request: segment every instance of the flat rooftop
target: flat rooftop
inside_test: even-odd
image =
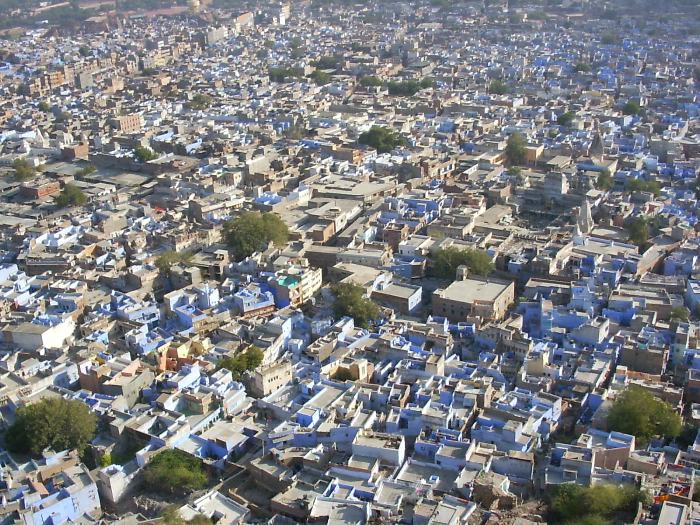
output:
[[[510,287],[512,283],[503,281],[489,280],[466,279],[462,281],[455,281],[444,289],[435,292],[445,299],[469,303],[477,301],[494,301]]]

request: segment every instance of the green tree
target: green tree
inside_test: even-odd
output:
[[[12,164],[14,171],[14,176],[17,181],[25,181],[33,178],[36,174],[36,168],[26,160],[17,158]]]
[[[671,319],[675,319],[683,322],[687,322],[689,318],[689,312],[687,308],[683,306],[676,306],[671,309]]]
[[[234,251],[235,259],[240,261],[258,251],[265,249],[269,243],[273,242],[276,246],[282,246],[287,242],[289,234],[288,228],[278,215],[271,213],[246,212],[236,218],[226,222],[224,226],[224,235],[230,248]]]
[[[420,83],[414,80],[409,80],[401,82],[394,81],[388,82],[388,90],[390,95],[399,96],[413,96],[424,87]]]
[[[331,80],[331,75],[324,71],[319,69],[315,69],[311,74],[310,77],[314,82],[315,84],[320,85],[324,85],[328,84]]]
[[[91,48],[85,45],[79,47],[79,52],[81,56],[86,57],[90,56],[92,52]]]
[[[202,93],[195,94],[187,105],[190,109],[197,110],[202,110],[206,109],[210,107],[212,102],[212,98],[210,95]]]
[[[70,206],[83,206],[87,201],[87,197],[78,187],[72,184],[66,184],[60,194],[55,198],[55,202],[58,207],[62,208]]]
[[[57,122],[68,122],[72,118],[72,114],[68,111],[59,111],[55,114],[55,118]]]
[[[84,167],[77,171],[75,175],[78,177],[83,177],[92,173],[96,171],[96,167],[93,165],[89,165]]]
[[[369,146],[377,150],[378,153],[387,153],[399,146],[406,145],[406,140],[398,133],[388,128],[379,126],[373,126],[370,130],[361,134],[358,139],[358,143]]]
[[[178,264],[188,264],[192,258],[193,254],[188,251],[183,252],[167,251],[163,253],[156,259],[155,264],[161,274],[168,277],[171,274],[172,266]]]
[[[576,524],[595,525],[612,523],[611,517],[618,512],[634,513],[639,502],[649,503],[648,495],[637,487],[629,484],[620,485],[604,484],[599,484],[587,487],[572,483],[566,483],[558,486],[551,491],[549,502],[550,509],[558,522]]]
[[[516,132],[511,134],[507,142],[505,153],[506,158],[509,164],[514,165],[524,164],[526,152],[525,148],[526,146],[526,142],[524,136],[520,133]]]
[[[107,467],[113,464],[114,463],[112,457],[111,453],[107,452],[108,453],[103,454],[100,460],[99,464],[101,468]]]
[[[291,78],[299,78],[303,77],[303,70],[299,68],[270,68],[268,71],[269,77],[272,82],[277,82],[281,83],[286,81]]]
[[[461,249],[455,246],[451,246],[446,248],[435,251],[431,256],[431,266],[433,275],[440,278],[454,280],[456,277],[456,271],[459,266],[465,265],[469,268],[470,272],[479,275],[487,275],[493,271],[494,266],[487,253],[481,250],[473,249]]]
[[[499,95],[503,95],[507,94],[509,90],[507,84],[500,80],[496,79],[491,82],[487,91],[491,94]]]
[[[346,368],[338,368],[333,377],[334,380],[343,382],[348,381],[353,379],[352,373]]]
[[[640,104],[635,101],[630,100],[623,106],[622,111],[624,115],[639,115],[642,111]]]
[[[331,286],[331,290],[335,298],[333,305],[334,314],[338,318],[346,316],[353,318],[356,326],[367,328],[370,322],[378,318],[380,314],[380,309],[372,300],[365,297],[365,292],[362,286],[352,283],[336,283]]]
[[[319,69],[330,69],[337,70],[343,57],[332,55],[330,56],[323,56],[313,63],[314,66]]]
[[[591,68],[590,64],[581,62],[578,63],[574,65],[574,71],[579,72],[590,72]]]
[[[604,33],[601,37],[601,43],[605,44],[606,45],[613,45],[618,43],[619,39],[618,35],[616,33],[612,32],[606,32],[608,33]]]
[[[617,397],[608,415],[608,427],[612,430],[634,435],[644,446],[653,436],[662,436],[668,438],[674,438],[680,434],[682,426],[681,418],[671,405],[660,399],[641,387],[631,386]]]
[[[646,181],[639,179],[630,179],[626,185],[626,189],[631,192],[639,191],[644,192],[648,192],[653,193],[656,197],[661,193],[661,187],[658,181],[654,180]]]
[[[596,187],[600,190],[606,191],[611,189],[613,185],[613,180],[609,170],[605,168],[598,176],[596,182]]]
[[[170,494],[199,490],[205,487],[207,483],[207,477],[200,460],[185,452],[177,449],[167,449],[155,455],[144,469],[144,479],[150,488],[158,492]]]
[[[599,515],[593,514],[588,514],[583,516],[566,521],[563,525],[612,525],[612,520],[608,518]]]
[[[626,227],[628,233],[630,237],[630,241],[640,247],[643,247],[648,241],[650,234],[649,222],[647,218],[642,216],[640,216],[630,220]]]
[[[557,121],[559,125],[567,127],[572,123],[575,117],[575,113],[571,112],[572,111],[568,111],[562,114],[563,115],[558,116]]]
[[[138,161],[144,163],[155,159],[159,157],[154,151],[149,148],[144,147],[138,144],[134,149],[135,156]]]
[[[255,346],[250,346],[245,350],[233,356],[227,356],[221,359],[218,363],[218,368],[230,370],[234,380],[239,381],[246,371],[254,370],[262,363],[264,356],[264,352],[259,348]]]
[[[41,100],[38,104],[38,109],[43,112],[46,113],[50,111],[50,106],[48,102]]]
[[[97,427],[97,421],[96,417],[85,404],[79,401],[53,397],[43,399],[36,403],[21,407],[17,410],[15,421],[8,429],[5,435],[6,447],[13,452],[30,453],[34,455],[38,455],[47,448],[59,451],[70,449],[82,452],[89,442],[94,437]]]
[[[359,79],[359,84],[364,87],[375,87],[382,86],[383,82],[375,76],[366,76]]]

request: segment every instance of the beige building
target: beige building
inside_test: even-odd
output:
[[[270,283],[274,288],[278,306],[298,306],[310,300],[313,296],[322,286],[322,269],[309,267],[307,262],[303,259],[303,263],[299,265],[293,265],[288,268],[278,272],[276,278]]]
[[[119,132],[127,134],[135,133],[141,130],[143,123],[143,116],[140,114],[130,114],[128,115],[121,115],[113,120],[113,125]]]
[[[251,394],[256,397],[265,397],[275,392],[280,388],[292,380],[292,375],[293,369],[290,361],[283,360],[264,367],[260,367],[251,374],[249,386]]]
[[[513,282],[484,278],[472,278],[455,281],[446,288],[436,290],[432,296],[433,314],[445,317],[454,322],[463,321],[470,316],[478,316],[485,319],[499,320],[504,318],[508,308],[515,301],[515,287]]]

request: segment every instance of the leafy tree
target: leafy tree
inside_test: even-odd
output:
[[[611,525],[612,521],[609,519],[599,515],[593,514],[588,514],[583,516],[566,521],[563,525]]]
[[[511,13],[509,16],[509,23],[514,24],[519,24],[523,22],[524,18],[522,14],[516,13]]]
[[[264,356],[264,352],[259,348],[255,346],[250,346],[244,351],[239,353],[234,356],[228,356],[221,359],[218,364],[219,369],[226,369],[231,371],[233,378],[238,381],[246,371],[254,370],[262,363]]]
[[[286,81],[291,78],[299,78],[303,77],[303,70],[300,68],[269,68],[268,73],[271,81],[281,83]]]
[[[14,171],[14,176],[17,181],[25,181],[33,178],[36,174],[36,168],[25,159],[16,159],[12,164]]]
[[[399,96],[413,96],[424,87],[420,83],[414,80],[409,80],[401,82],[394,81],[388,82],[388,90],[390,95]]]
[[[426,77],[421,80],[419,84],[422,89],[432,88],[435,84],[434,78]]]
[[[329,83],[331,79],[331,75],[324,71],[319,69],[315,69],[311,74],[310,77],[314,82],[315,84],[320,85],[325,85]]]
[[[556,521],[574,524],[595,525],[612,523],[611,517],[618,512],[634,513],[639,502],[648,503],[648,495],[635,486],[628,484],[622,485],[602,484],[586,487],[572,483],[560,485],[553,490],[550,496],[549,505],[550,509],[557,519]]]
[[[676,306],[671,309],[671,318],[684,322],[687,322],[689,318],[689,312],[687,308],[683,306]]]
[[[287,241],[289,234],[286,224],[275,213],[267,213],[247,212],[234,219],[227,221],[224,225],[224,234],[229,246],[234,252],[236,260],[240,261],[256,252],[264,249],[271,242],[278,246],[284,245]]]
[[[144,147],[140,145],[137,145],[134,150],[135,158],[140,162],[144,163],[158,158],[158,155],[154,151],[149,148]]]
[[[610,32],[606,32],[608,33],[604,33],[601,37],[601,43],[607,45],[613,45],[617,43],[618,43],[619,39],[618,35],[616,33]]]
[[[587,63],[580,62],[574,65],[574,71],[578,72],[582,72],[586,73],[591,71],[591,65]]]
[[[313,63],[314,66],[319,69],[338,69],[339,66],[342,59],[343,58],[339,56],[332,55],[330,56],[323,56]]]
[[[97,424],[96,417],[85,404],[79,401],[60,398],[47,398],[35,403],[17,409],[15,422],[9,427],[5,435],[6,446],[11,451],[38,455],[47,448],[59,451],[69,449],[81,452],[95,435]]]
[[[186,452],[176,449],[168,449],[155,455],[144,470],[144,479],[150,487],[158,492],[172,494],[178,492],[188,492],[204,488],[207,483],[207,477],[200,461]]]
[[[367,76],[360,78],[359,83],[362,87],[375,87],[382,86],[383,82],[378,78],[374,76]]]
[[[89,165],[82,168],[76,172],[76,176],[80,177],[88,175],[96,171],[96,167],[93,165]]]
[[[188,251],[183,252],[167,251],[159,256],[155,261],[155,265],[162,275],[169,276],[173,265],[178,264],[188,264],[194,254]]]
[[[545,12],[541,11],[536,11],[528,14],[528,19],[531,20],[548,20],[548,16]]]
[[[627,224],[627,230],[630,237],[630,241],[638,246],[643,247],[649,239],[650,233],[649,222],[646,217],[641,216],[633,219]]]
[[[657,180],[646,181],[639,179],[632,179],[627,182],[626,187],[628,191],[633,192],[637,191],[653,193],[656,197],[661,193],[661,187]]]
[[[79,47],[79,52],[81,56],[86,57],[90,56],[92,52],[92,49],[91,51],[90,47],[84,45]]]
[[[682,420],[672,406],[640,387],[632,385],[617,397],[608,415],[608,426],[612,430],[634,435],[642,444],[646,444],[654,436],[663,436],[669,438],[677,437],[681,433]]]
[[[640,105],[635,101],[630,100],[623,106],[622,111],[624,115],[639,115],[642,111]]]
[[[557,120],[558,124],[562,126],[569,126],[574,119],[576,114],[570,111],[568,111],[557,117]]]
[[[66,184],[60,194],[56,197],[55,202],[58,207],[62,208],[70,206],[83,206],[87,201],[87,197],[78,187],[72,184]]]
[[[199,110],[203,110],[209,108],[212,102],[212,98],[209,94],[197,93],[192,98],[188,104],[187,104],[190,109]]]
[[[365,297],[365,293],[363,287],[353,283],[337,283],[331,286],[331,290],[335,297],[333,305],[334,314],[339,318],[345,316],[353,318],[356,326],[364,327],[368,327],[370,322],[378,318],[380,314],[380,309],[373,301]]]
[[[387,153],[399,146],[406,144],[406,140],[398,133],[388,128],[379,126],[373,126],[370,130],[361,134],[358,139],[358,143],[372,147],[377,150],[378,153]]]
[[[515,166],[512,166],[508,168],[507,173],[510,176],[518,176],[521,172],[522,171],[519,167]]]
[[[67,122],[72,118],[72,114],[68,111],[59,111],[55,114],[55,118],[57,122]]]
[[[41,100],[38,104],[38,109],[43,112],[46,113],[50,111],[50,106],[48,103],[48,102]]]
[[[598,176],[596,181],[596,185],[598,189],[603,190],[610,190],[613,185],[613,180],[609,170],[605,168]]]
[[[511,134],[507,142],[505,153],[506,158],[509,164],[514,165],[522,164],[525,160],[526,150],[525,151],[526,143],[525,139],[521,133],[516,132]]]
[[[497,95],[503,95],[507,94],[509,90],[507,84],[500,80],[496,79],[491,82],[488,89],[489,93]]]
[[[112,457],[111,453],[107,452],[100,458],[100,462],[99,463],[101,468],[107,467],[113,464],[114,463]]]
[[[457,268],[462,265],[466,265],[472,273],[480,275],[487,275],[493,271],[494,265],[486,252],[474,249],[462,249],[453,246],[435,251],[431,256],[432,262],[432,272],[436,277],[455,280]]]
[[[354,379],[351,373],[348,369],[344,368],[338,368],[333,377],[333,379],[339,381],[343,382],[346,381]]]

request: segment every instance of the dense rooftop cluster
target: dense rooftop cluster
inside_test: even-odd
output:
[[[700,22],[697,1],[670,0],[662,6],[644,0],[519,2],[425,1],[198,2],[12,2],[0,27],[0,482],[2,524],[124,523],[203,524],[269,523],[389,524],[682,524],[699,522],[700,414]]]

